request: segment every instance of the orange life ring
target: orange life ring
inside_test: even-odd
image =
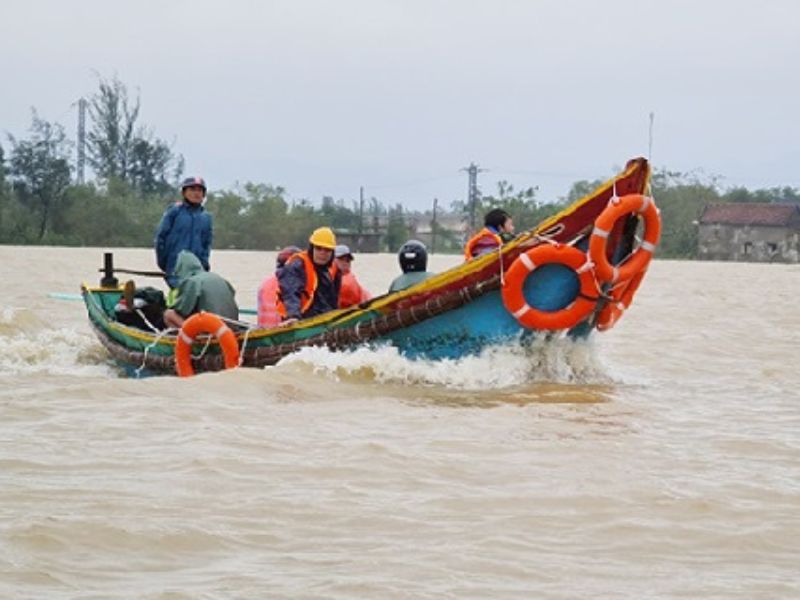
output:
[[[192,362],[191,350],[194,339],[199,333],[206,333],[214,335],[218,341],[223,354],[225,370],[239,366],[239,349],[236,337],[232,330],[215,314],[202,311],[189,317],[184,323],[179,332],[175,350],[175,361],[177,374],[181,377],[188,377],[195,374]]]
[[[589,314],[595,306],[595,300],[591,297],[597,295],[597,288],[592,271],[592,264],[583,252],[571,246],[561,245],[542,244],[531,249],[517,257],[511,265],[505,276],[501,291],[504,306],[520,324],[529,329],[561,330],[571,328]],[[526,301],[523,291],[524,283],[532,271],[546,264],[560,264],[568,267],[575,271],[579,278],[580,290],[574,301],[564,308],[554,311],[546,311],[533,308]]]
[[[613,198],[595,221],[589,244],[589,256],[595,264],[595,271],[599,281],[613,283],[630,280],[637,274],[647,268],[660,237],[661,223],[659,212],[652,198],[641,194],[631,194],[617,198]],[[623,265],[612,265],[607,258],[607,240],[617,220],[628,214],[640,214],[644,221],[644,232],[642,244],[627,258]]]
[[[629,281],[616,287],[611,293],[611,299],[601,310],[598,315],[596,322],[597,329],[601,331],[605,331],[612,328],[621,317],[626,309],[630,306],[634,295],[638,289],[641,282],[646,274],[646,269],[638,273]]]

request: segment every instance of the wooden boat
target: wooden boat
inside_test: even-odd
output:
[[[447,359],[478,353],[489,346],[560,331],[579,338],[611,327],[627,307],[644,276],[660,233],[660,219],[651,198],[646,196],[651,171],[645,158],[631,159],[624,171],[585,197],[493,252],[476,258],[401,291],[377,297],[358,306],[332,312],[278,328],[232,327],[237,344],[221,344],[214,336],[194,336],[190,371],[216,371],[237,363],[245,367],[262,367],[275,364],[283,357],[306,346],[326,346],[332,349],[352,348],[364,344],[390,343],[411,358]],[[92,327],[113,358],[132,371],[142,374],[165,374],[176,372],[176,347],[181,346],[179,331],[157,331],[124,325],[116,320],[114,309],[123,292],[108,272],[103,286],[82,285],[82,294]],[[643,229],[643,241],[637,241],[637,231]],[[238,350],[234,363],[229,354]]]

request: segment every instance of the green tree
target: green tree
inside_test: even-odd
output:
[[[246,248],[249,240],[245,240],[246,204],[245,199],[233,192],[227,191],[207,196],[206,209],[213,215],[214,239],[214,247],[221,249]]]
[[[40,119],[34,109],[32,113],[32,124],[29,131],[31,136],[29,140],[17,140],[12,135],[8,136],[12,146],[10,161],[10,171],[15,192],[20,202],[37,216],[37,227],[36,238],[41,242],[44,238],[54,214],[64,209],[65,193],[70,181],[70,145],[61,125]]]
[[[287,245],[291,234],[285,230],[289,206],[284,197],[284,188],[261,184],[246,184],[245,189],[245,202],[246,210],[244,214],[246,225],[243,234],[250,242],[252,248],[271,250]]]
[[[694,175],[667,171],[656,171],[651,178],[652,193],[661,212],[662,224],[661,240],[657,255],[666,258],[694,258],[697,252],[698,236],[698,222],[706,204],[721,201],[713,181],[709,182]]]
[[[597,179],[592,181],[586,180],[581,180],[574,183],[573,184],[568,192],[566,197],[561,198],[561,201],[565,204],[570,204],[594,192],[605,181]]]
[[[395,207],[389,210],[387,226],[386,241],[389,252],[396,252],[404,242],[409,239],[410,232],[404,216],[403,208],[401,204],[396,204]]]
[[[516,191],[513,185],[505,181],[499,181],[496,195],[487,196],[481,199],[481,209],[483,214],[494,208],[501,208],[510,214],[514,220],[515,227],[518,231],[531,228],[557,212],[568,203],[564,200],[552,203],[538,203],[536,196],[536,187],[530,187]]]
[[[168,144],[154,136],[148,128],[137,124],[140,111],[140,98],[129,99],[127,87],[115,76],[110,82],[101,78],[98,92],[90,99],[89,108],[91,126],[87,136],[87,145],[90,163],[98,177],[105,182],[117,178],[127,182],[135,189],[144,193],[165,193],[171,190],[176,180],[180,178],[184,164],[182,156],[175,155]]]
[[[338,231],[357,231],[359,228],[359,214],[356,208],[351,209],[345,206],[344,200],[334,201],[333,197],[328,196],[324,196],[322,200],[321,216],[327,225]]]
[[[743,187],[735,187],[727,191],[721,196],[721,200],[725,202],[751,202],[774,203],[800,203],[800,191],[794,188],[788,187],[776,187],[765,189],[749,190]]]

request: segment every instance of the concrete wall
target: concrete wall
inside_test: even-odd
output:
[[[800,262],[800,230],[786,227],[764,226],[737,226],[714,224],[699,224],[698,258],[706,260],[724,260],[748,262],[780,262],[795,263]]]

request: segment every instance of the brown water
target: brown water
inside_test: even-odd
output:
[[[79,281],[96,282],[102,249],[0,247],[0,344],[0,598],[800,598],[800,376],[798,369],[800,266],[656,261],[630,310],[616,328],[580,345],[560,342],[523,354],[509,350],[449,363],[409,362],[390,349],[337,354],[311,349],[266,370],[240,370],[192,378],[122,379],[90,332],[82,303],[48,299],[47,292],[77,292]],[[273,253],[213,252],[212,265],[238,287],[240,306],[254,306],[257,284],[274,260]],[[393,255],[360,255],[354,266],[371,291],[382,291],[397,271]],[[116,250],[117,265],[151,270],[151,250]],[[433,257],[434,271],[455,263],[457,257]]]

